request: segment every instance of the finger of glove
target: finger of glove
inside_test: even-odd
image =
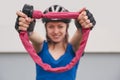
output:
[[[22,22],[19,22],[19,26],[23,26],[24,28],[28,28],[29,26],[29,24],[26,24]]]
[[[24,18],[23,17],[19,17],[19,22],[21,22],[28,25],[30,24],[30,21],[28,21]]]
[[[32,32],[34,29],[34,25],[35,27],[36,20],[33,20],[30,24],[28,29],[27,30],[28,32]]]
[[[93,27],[96,23],[96,22],[91,12],[88,11],[90,10],[86,10],[86,11],[88,18],[93,25]]]
[[[25,17],[23,18],[27,17],[27,15],[20,11],[18,11],[17,10],[16,15],[20,17]]]
[[[90,23],[86,25],[85,24],[85,28],[92,28],[93,24],[91,23]]]
[[[89,20],[90,20],[90,21],[93,25],[93,27],[96,23],[96,22],[93,16],[91,16]]]
[[[86,17],[86,12],[84,11],[82,11],[79,15],[77,19],[78,19],[79,22],[85,15]]]
[[[27,15],[20,11],[17,11],[16,13],[19,17],[26,18],[24,19],[28,22],[32,22],[33,20],[33,19],[27,16]]]
[[[23,31],[27,31],[27,28],[23,27],[24,26],[19,26],[19,30]]]
[[[89,23],[85,22],[81,24],[83,27],[84,28],[90,28],[94,25],[91,23]]]
[[[96,24],[96,21],[95,20],[92,22],[93,26],[97,25]]]
[[[86,15],[88,16],[88,20],[89,19],[93,16],[91,12],[88,11],[90,10],[86,10]]]
[[[90,19],[89,21],[88,16],[84,15],[83,15],[81,19],[79,21],[80,25],[81,24],[85,22],[86,23],[90,23]]]

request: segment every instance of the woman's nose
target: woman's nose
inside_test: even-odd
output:
[[[59,29],[58,28],[54,28],[54,33],[58,33],[59,31]]]

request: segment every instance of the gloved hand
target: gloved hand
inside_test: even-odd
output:
[[[27,16],[27,15],[20,11],[19,11],[15,14],[17,14],[18,18],[16,19],[15,28],[18,32],[22,31],[26,31],[31,32],[34,30],[35,22],[37,22],[33,19]]]
[[[33,6],[31,5],[25,4],[22,10],[22,11],[23,12],[19,11],[16,13],[18,17],[17,17],[15,25],[15,28],[18,32],[23,31],[27,31],[29,34],[29,32],[33,32],[36,21],[33,19],[32,18]]]
[[[90,28],[91,29],[95,26],[96,22],[94,18],[92,13],[88,10],[85,10],[81,12],[81,15],[80,13],[78,17],[75,21],[75,24],[77,28],[78,30],[78,28],[81,29],[86,29]]]

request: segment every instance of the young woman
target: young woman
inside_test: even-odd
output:
[[[43,61],[43,62],[48,64],[52,66],[53,68],[65,66],[70,63],[70,62],[73,58],[75,55],[75,53],[78,49],[80,45],[80,43],[82,36],[81,30],[84,28],[92,28],[95,24],[96,23],[93,16],[88,10],[85,10],[81,12],[81,13],[75,21],[75,22],[77,28],[75,33],[71,39],[72,40],[68,41],[68,32],[69,24],[71,20],[69,19],[55,19],[57,18],[51,19],[43,18],[42,21],[45,25],[46,33],[46,40],[45,40],[34,31],[30,32],[29,34],[29,38],[31,41],[36,51]],[[43,70],[40,66],[36,64],[36,80],[75,80],[76,76],[77,66],[78,68],[78,62],[72,69],[64,72],[58,73],[50,72]],[[23,12],[19,11],[16,13],[19,17],[19,25],[17,30],[20,30],[27,31],[30,26],[31,28],[30,24],[35,23],[33,19],[24,14]],[[61,6],[57,5],[52,5],[54,6],[51,6],[44,11],[44,15],[45,14],[49,12],[67,12],[69,11]],[[32,27],[34,26],[33,24]]]

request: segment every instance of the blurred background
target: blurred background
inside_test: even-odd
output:
[[[119,0],[68,0],[14,0],[10,1],[6,0],[1,0],[0,3],[0,31],[0,80],[35,80],[36,73],[35,68],[35,64],[26,51],[23,46],[19,38],[18,34],[14,28],[16,19],[17,18],[16,13],[16,11],[20,10],[23,8],[24,4],[28,4],[33,5],[35,10],[38,10],[43,11],[47,8],[52,5],[57,4],[61,5],[68,9],[69,11],[74,12],[80,11],[83,7],[85,7],[90,10],[93,14],[97,22],[96,26],[93,29],[90,34],[85,50],[85,54],[81,59],[76,80],[120,80],[120,38],[119,36],[120,32],[119,23],[120,15],[120,10],[118,9],[120,6],[119,4],[120,2]],[[41,20],[37,20],[37,21],[35,29],[36,30],[41,34],[41,36],[45,37],[45,33],[44,26],[41,22]],[[70,24],[69,33],[70,37],[70,39],[73,34],[75,30],[74,20]]]

